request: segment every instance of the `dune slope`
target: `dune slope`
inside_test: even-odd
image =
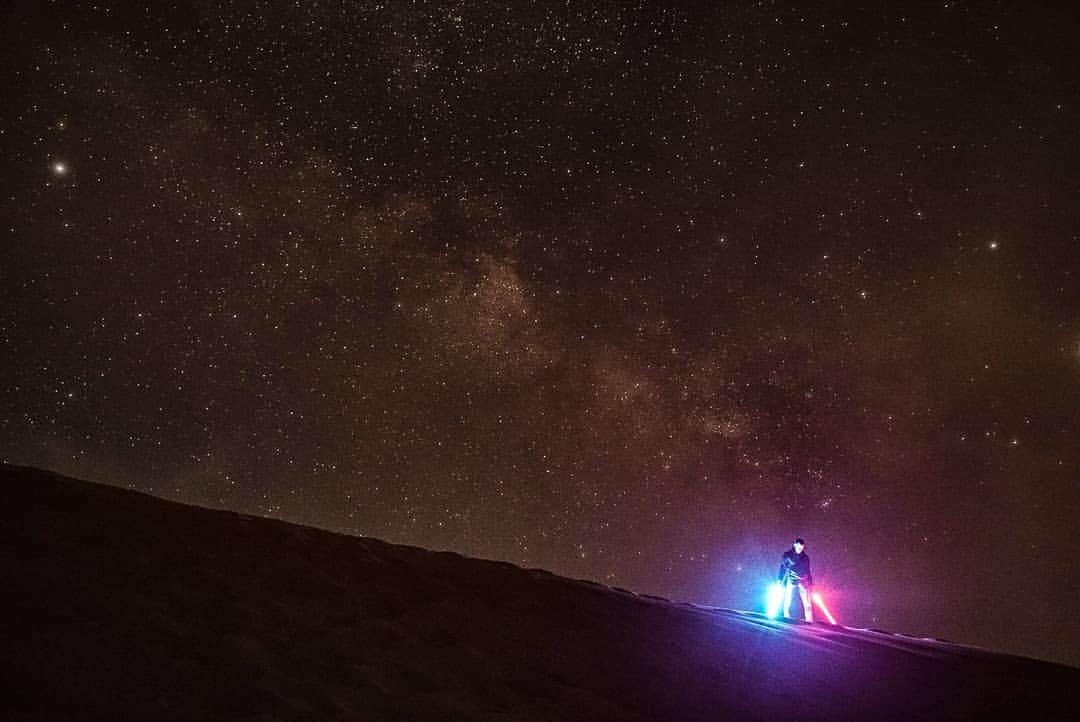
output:
[[[679,604],[501,563],[389,544],[270,520],[176,504],[146,495],[20,467],[0,466],[0,555],[6,575],[0,673],[7,682],[6,720],[124,719],[165,720],[679,720],[862,720],[1075,719],[1067,692],[1080,684],[1080,670],[959,645],[880,632],[768,620],[756,614]]]

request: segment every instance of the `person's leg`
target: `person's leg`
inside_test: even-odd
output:
[[[804,585],[799,585],[800,598],[803,606],[804,613],[804,617],[807,622],[813,622],[813,609],[810,591]]]
[[[789,582],[785,582],[783,614],[785,618],[791,618],[790,610],[793,597],[793,585]]]

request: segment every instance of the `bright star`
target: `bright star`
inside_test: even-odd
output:
[[[68,167],[65,163],[57,161],[52,164],[52,169],[55,174],[60,175],[65,175],[68,171]]]

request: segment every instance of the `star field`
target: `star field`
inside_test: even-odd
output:
[[[944,637],[1080,665],[1080,624],[1050,602],[1080,583],[1075,540],[1080,499],[1080,232],[1076,13],[957,2],[857,10],[844,3],[573,2],[189,2],[141,7],[105,2],[16,2],[1,12],[0,179],[0,458],[134,487],[180,500],[533,566],[690,601],[752,609],[791,538],[802,535],[841,622]]]

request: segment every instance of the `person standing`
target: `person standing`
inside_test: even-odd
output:
[[[809,557],[805,552],[805,541],[801,538],[795,538],[792,547],[783,554],[779,572],[779,581],[784,587],[784,603],[783,612],[785,618],[791,618],[790,611],[794,592],[797,588],[803,609],[805,622],[813,622],[812,593],[812,577]]]

